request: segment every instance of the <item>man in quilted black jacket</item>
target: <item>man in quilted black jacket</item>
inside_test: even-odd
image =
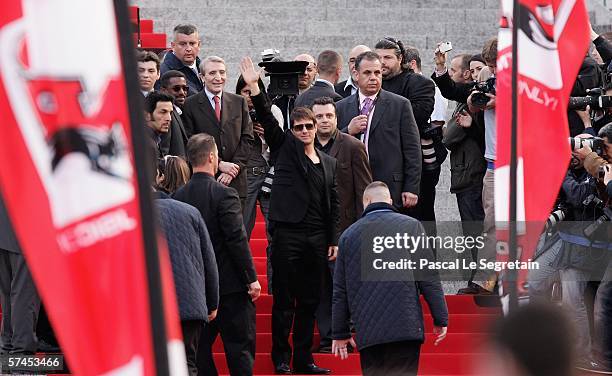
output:
[[[421,258],[428,263],[434,258],[430,247],[417,246],[410,250],[401,240],[408,237],[417,239],[425,232],[421,223],[413,218],[398,213],[393,205],[388,187],[382,182],[373,182],[365,189],[363,201],[365,209],[362,218],[349,227],[340,238],[338,257],[336,263],[332,304],[332,352],[344,359],[347,355],[347,344],[355,345],[351,337],[349,317],[355,322],[356,340],[361,358],[361,367],[364,375],[417,375],[420,349],[425,337],[422,309],[419,298],[422,293],[429,307],[434,323],[435,345],[444,339],[448,323],[448,312],[437,270],[419,267]],[[403,265],[408,265],[412,261],[414,267],[397,267]]]

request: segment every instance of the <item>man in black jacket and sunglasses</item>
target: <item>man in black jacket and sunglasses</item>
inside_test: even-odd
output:
[[[319,303],[322,279],[328,261],[336,258],[339,230],[339,200],[336,188],[336,160],[315,148],[316,118],[310,109],[298,107],[293,110],[290,117],[291,130],[283,132],[271,112],[269,103],[258,87],[259,73],[255,71],[250,58],[244,58],[241,63],[241,73],[250,90],[253,104],[264,130],[264,137],[271,150],[272,157],[275,161],[275,174],[271,191],[269,216],[272,239],[272,267],[274,275],[273,294],[272,329],[273,342],[272,359],[277,374],[290,374],[291,348],[288,341],[293,322],[293,364],[295,373],[312,374],[328,374],[330,370],[316,366],[310,350],[313,338],[315,312]]]

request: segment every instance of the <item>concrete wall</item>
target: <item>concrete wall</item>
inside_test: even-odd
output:
[[[346,56],[351,47],[358,44],[373,45],[384,36],[392,36],[420,50],[425,74],[431,75],[433,54],[437,42],[450,40],[455,48],[451,54],[480,52],[484,41],[497,34],[499,0],[172,0],[131,0],[132,4],[140,6],[142,18],[155,20],[155,32],[165,32],[171,41],[173,27],[180,23],[193,23],[199,28],[202,41],[201,56],[216,55],[223,57],[228,64],[229,80],[227,88],[232,91],[238,74],[238,63],[240,58],[247,55],[259,62],[261,51],[268,48],[279,49],[284,59],[291,59],[299,53],[308,53],[316,57],[319,52],[326,49],[335,50]],[[447,159],[437,190],[437,210],[438,220],[459,220],[455,197],[449,193],[450,175]],[[610,18],[601,2],[590,0],[591,17],[595,23],[610,24]]]

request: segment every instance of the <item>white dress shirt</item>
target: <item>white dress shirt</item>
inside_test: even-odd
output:
[[[220,100],[219,105],[220,103],[220,107],[222,103],[222,96],[223,92],[222,91],[218,94],[216,94],[216,95],[212,93],[205,87],[204,89],[205,93],[208,98],[210,103],[213,110],[214,112],[215,106],[214,96],[218,96]]]

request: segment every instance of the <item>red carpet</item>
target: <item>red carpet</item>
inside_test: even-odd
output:
[[[487,323],[499,315],[499,308],[481,307],[476,304],[472,296],[446,296],[450,314],[448,336],[437,348],[433,344],[432,321],[426,304],[423,304],[425,315],[425,323],[427,334],[426,342],[421,349],[421,357],[419,371],[419,375],[470,375],[473,365],[482,354],[475,353],[486,338],[488,327]],[[271,344],[271,319],[272,297],[267,294],[267,287],[265,250],[267,243],[265,235],[265,225],[259,211],[258,216],[250,244],[263,292],[256,304],[257,308],[257,338],[256,347],[257,351],[254,370],[254,375],[272,375],[274,371],[270,356]],[[350,355],[349,359],[343,361],[329,354],[315,354],[315,361],[319,366],[330,368],[335,375],[360,375],[359,354],[355,353]],[[219,337],[214,347],[215,361],[220,374],[228,374],[222,343]],[[315,333],[315,344],[318,344],[318,333]]]

